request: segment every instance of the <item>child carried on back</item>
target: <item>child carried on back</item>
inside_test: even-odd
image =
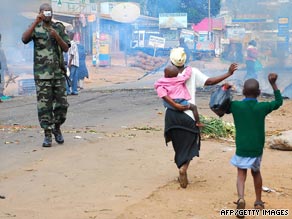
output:
[[[164,70],[164,77],[157,80],[154,85],[155,88],[159,97],[162,98],[166,96],[168,96],[175,101],[175,102],[185,106],[188,106],[188,109],[192,111],[196,122],[196,126],[200,127],[204,126],[201,122],[200,124],[199,116],[196,105],[192,104],[188,100],[192,99],[187,89],[185,84],[187,80],[191,77],[192,72],[192,68],[188,66],[185,70],[184,74],[177,75],[179,74],[179,70],[176,66],[172,65],[168,65]],[[171,109],[176,110],[176,109],[165,101],[163,101],[164,106]]]

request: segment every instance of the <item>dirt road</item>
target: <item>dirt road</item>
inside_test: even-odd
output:
[[[173,160],[173,152],[171,144],[166,148],[163,137],[163,128],[164,112],[160,101],[152,89],[142,85],[137,89],[113,89],[106,85],[101,89],[91,88],[87,82],[88,88],[77,96],[69,96],[70,107],[67,120],[63,127],[65,145],[54,144],[52,148],[41,148],[43,134],[38,126],[34,96],[16,97],[0,105],[0,174],[0,195],[4,195],[6,199],[0,199],[0,218],[41,219],[112,219],[116,218],[123,219],[153,218],[166,219],[193,219],[220,218],[220,209],[234,209],[233,201],[236,201],[236,191],[235,187],[236,171],[229,161],[234,152],[234,143],[205,139],[202,143],[201,155],[191,163],[189,174],[190,184],[187,189],[181,189],[177,181],[177,170]],[[290,216],[281,218],[291,218],[292,210],[292,168],[291,152],[277,151],[266,148],[262,165],[262,172],[265,186],[271,188],[272,192],[262,194],[267,209],[289,209]],[[292,101],[285,100],[284,106],[279,110],[272,113],[267,119],[267,132],[292,129],[291,116]],[[200,92],[197,97],[200,114],[214,116],[208,107],[209,92]],[[253,209],[254,195],[250,174],[247,179],[246,192],[247,208]],[[249,218],[278,218],[280,217],[245,217]],[[223,120],[232,121],[231,117],[227,116]],[[132,77],[134,78],[144,73],[140,72]],[[154,80],[149,76],[149,81]]]

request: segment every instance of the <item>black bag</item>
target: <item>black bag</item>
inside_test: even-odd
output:
[[[221,86],[217,86],[216,88],[211,94],[209,105],[210,109],[217,115],[220,117],[222,117],[225,113],[229,113],[229,110],[232,99],[231,89],[225,87],[227,86],[223,85]]]

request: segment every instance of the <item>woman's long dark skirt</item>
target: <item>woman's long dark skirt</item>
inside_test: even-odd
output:
[[[192,157],[199,156],[200,144],[200,132],[199,128],[195,125],[195,121],[189,116],[183,112],[167,109],[165,116],[165,128],[164,132],[166,144],[171,140],[175,153],[175,157],[174,159],[177,166],[179,168],[184,164],[192,160]]]

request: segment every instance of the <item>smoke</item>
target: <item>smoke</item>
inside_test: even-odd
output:
[[[9,0],[11,1],[6,1],[1,4],[0,12],[1,16],[0,23],[0,32],[2,36],[2,46],[6,54],[8,64],[11,65],[18,64],[24,62],[32,62],[32,51],[31,49],[32,45],[24,45],[21,40],[22,33],[24,32],[33,21],[34,17],[29,18],[23,15],[24,12],[33,12],[37,13],[41,4],[46,2],[50,4],[50,1],[28,0],[23,1],[15,0]]]
[[[281,74],[285,77],[291,69],[292,65],[291,51],[289,50],[282,51],[278,49],[278,38],[277,34],[278,28],[278,17],[289,17],[289,28],[290,30],[292,20],[290,14],[290,10],[292,5],[292,1],[287,3],[280,4],[279,1],[257,0],[224,0],[221,9],[231,13],[232,18],[265,18],[271,21],[269,22],[255,23],[238,23],[238,25],[246,29],[246,37],[239,42],[242,49],[241,57],[244,57],[248,41],[252,39],[256,40],[258,45],[260,60],[263,65],[262,75],[264,80],[266,81],[266,75],[271,71]],[[8,64],[28,63],[32,62],[32,43],[24,45],[21,40],[21,35],[33,21],[35,17],[33,16],[23,16],[23,12],[32,12],[37,13],[41,4],[44,3],[50,3],[50,0],[9,0],[1,4],[0,11],[1,16],[0,23],[0,32],[2,35],[2,45],[6,52]],[[125,37],[130,30],[124,28],[124,32],[120,33],[120,48],[122,51],[126,44],[129,40]],[[286,87],[292,81],[286,80],[281,85],[282,88]],[[242,66],[244,66],[244,59],[242,60]],[[286,48],[289,48],[290,43]]]

